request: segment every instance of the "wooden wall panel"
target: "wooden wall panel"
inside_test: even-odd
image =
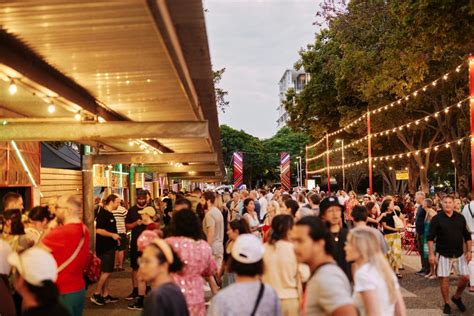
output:
[[[43,205],[47,204],[51,201],[62,195],[77,195],[82,199],[82,171],[61,169],[45,168],[41,168],[41,176],[40,174],[41,184],[40,189],[43,196],[41,199],[41,204]]]

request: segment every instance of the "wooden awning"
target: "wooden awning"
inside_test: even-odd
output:
[[[217,177],[224,174],[210,58],[203,9],[201,1],[173,0],[79,1],[39,0],[26,2],[8,1],[0,2],[0,77],[0,89],[7,92],[12,80],[18,87],[18,92],[12,96],[7,93],[0,93],[0,107],[16,115],[3,118],[6,122],[1,139],[67,140],[103,145],[100,155],[115,155],[114,162],[128,163],[140,152],[151,157],[149,165],[166,167],[165,154],[183,154],[190,159],[184,163],[192,165],[194,158],[207,153],[213,159],[198,162],[209,166]],[[47,109],[51,103],[55,105],[55,113],[49,113]],[[49,129],[57,129],[55,138]],[[161,155],[163,159],[158,162],[154,158]],[[208,172],[205,167],[198,172]]]

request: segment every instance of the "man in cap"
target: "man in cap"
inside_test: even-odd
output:
[[[137,193],[137,203],[129,209],[125,221],[125,225],[127,230],[131,231],[130,250],[130,257],[132,272],[132,281],[133,291],[125,299],[135,301],[127,308],[135,310],[139,310],[143,309],[143,303],[146,287],[145,282],[139,281],[137,275],[139,266],[138,263],[138,259],[141,254],[138,250],[137,241],[140,234],[146,229],[146,225],[142,221],[140,211],[147,207],[147,196],[146,191],[140,189]]]
[[[344,208],[339,202],[337,198],[332,196],[322,200],[320,204],[320,218],[327,223],[328,223],[330,232],[333,237],[335,245],[335,250],[334,257],[336,261],[339,266],[345,273],[350,280],[351,278],[351,271],[350,264],[346,261],[345,256],[344,246],[347,239],[348,230],[343,227],[343,216]]]

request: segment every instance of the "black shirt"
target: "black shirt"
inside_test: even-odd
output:
[[[138,225],[134,228],[133,228],[131,232],[130,251],[133,252],[138,252],[137,240],[141,233],[146,229],[146,225],[142,224],[143,225]],[[144,208],[140,208],[136,205],[135,205],[129,209],[127,214],[126,216],[125,223],[127,224],[131,224],[135,222],[140,219],[141,219],[141,215],[137,212],[143,209]]]
[[[108,210],[101,208],[98,213],[96,220],[96,229],[103,229],[108,232],[117,234],[117,230],[115,217],[114,217],[112,212],[106,211]],[[117,242],[112,237],[108,237],[100,235],[96,233],[96,250],[97,256],[111,250],[115,250],[117,246]]]
[[[451,217],[448,217],[445,212],[439,213],[433,217],[430,223],[429,232],[427,237],[428,241],[436,241],[436,252],[445,257],[454,258],[460,257],[463,253],[464,242],[471,239],[471,235],[468,230],[466,221],[464,216],[454,211]]]
[[[143,316],[187,316],[189,315],[187,306],[185,298],[180,289],[174,282],[170,282],[162,285],[156,289],[152,290],[150,294],[146,296],[144,305]]]
[[[416,216],[416,220],[415,224],[416,228],[416,233],[419,235],[424,235],[424,223],[426,215],[426,212],[422,206],[419,206],[417,210]]]
[[[44,315],[51,316],[66,316],[70,315],[69,311],[61,304],[59,302],[53,305],[49,306],[47,306],[35,307],[27,309],[23,311],[22,316],[46,316]]]
[[[346,260],[344,248],[347,240],[348,230],[342,227],[338,234],[332,233],[334,238],[335,248],[334,259],[336,260],[337,264],[344,272],[350,281],[352,281],[351,265]]]
[[[394,217],[395,213],[393,211],[392,213],[388,213],[383,217],[381,221],[385,223],[386,223],[386,225],[391,227],[394,228],[395,228],[395,222]],[[385,235],[389,234],[396,233],[395,231],[383,228],[383,234]]]

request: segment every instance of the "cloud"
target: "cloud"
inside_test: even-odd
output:
[[[285,69],[292,68],[298,57],[298,50],[314,40],[314,34],[318,29],[313,25],[315,14],[319,7],[319,2],[313,0],[206,0],[203,5],[207,9],[206,18],[213,68],[218,69],[225,67],[226,71],[220,86],[229,92],[230,107],[225,114],[220,114],[220,123],[229,125],[237,129],[242,129],[249,133],[258,137],[265,138],[271,137],[276,131],[277,107],[279,103],[278,92],[278,83]]]

